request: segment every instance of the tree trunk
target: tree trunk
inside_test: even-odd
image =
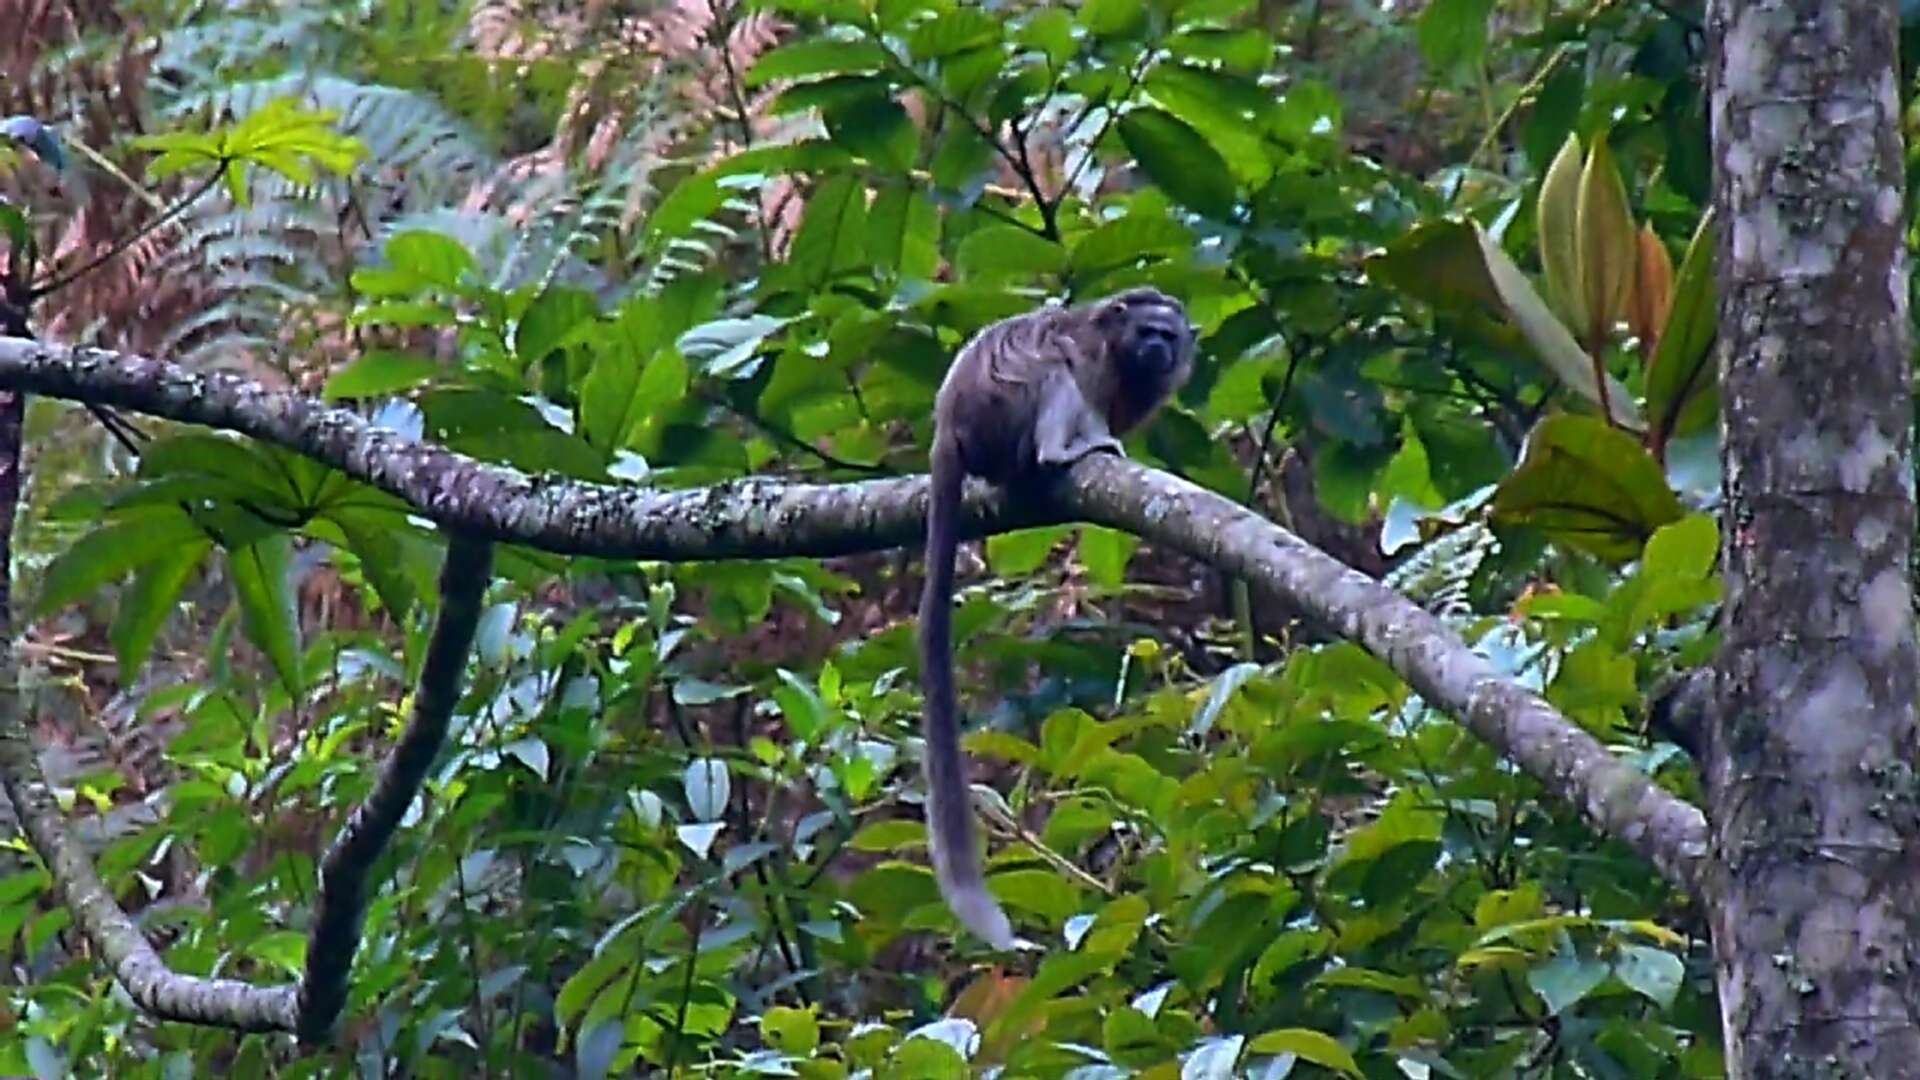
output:
[[[1911,466],[1910,335],[1896,54],[1898,5],[1882,0],[1713,0],[1709,10],[1711,123],[1720,221],[1720,365],[1723,395],[1725,633],[1717,668],[1717,703],[1703,763],[1717,865],[1711,907],[1729,1076],[1920,1076],[1920,943],[1920,780],[1916,780],[1916,652],[1908,561],[1915,525]]]

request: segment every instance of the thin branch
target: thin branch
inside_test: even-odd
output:
[[[450,538],[440,580],[442,606],[430,637],[410,719],[373,791],[356,810],[325,855],[320,867],[320,884],[308,946],[305,975],[299,987],[296,1032],[304,1043],[325,1042],[346,1000],[348,975],[359,944],[370,876],[440,750],[461,692],[461,676],[472,644],[492,563],[492,543],[455,533]]]
[[[33,287],[29,295],[31,300],[38,300],[58,291],[127,251],[132,245],[157,231],[195,203],[223,179],[229,167],[228,163],[223,163],[198,185],[146,225],[121,237],[108,249],[79,267],[59,275],[49,282]]]

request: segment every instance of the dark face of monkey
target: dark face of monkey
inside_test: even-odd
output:
[[[1164,388],[1182,380],[1179,374],[1191,355],[1193,333],[1179,302],[1152,288],[1140,288],[1119,295],[1104,305],[1097,318],[1110,343],[1111,355],[1125,385]]]

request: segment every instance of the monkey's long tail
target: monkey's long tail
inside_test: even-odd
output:
[[[986,887],[975,837],[964,753],[960,746],[957,701],[953,677],[951,628],[958,518],[964,475],[958,447],[951,439],[937,436],[933,451],[924,591],[919,616],[924,706],[925,765],[929,790],[927,812],[932,859],[940,889],[950,908],[967,928],[997,949],[1011,948],[1014,940],[1009,920]]]

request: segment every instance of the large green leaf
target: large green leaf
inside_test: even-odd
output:
[[[428,381],[445,369],[437,359],[416,353],[387,349],[375,349],[367,352],[330,376],[324,385],[321,395],[327,400],[370,398],[393,394]]]
[[[188,582],[212,549],[212,541],[203,537],[173,545],[137,570],[132,587],[123,594],[111,626],[109,636],[115,650],[121,678],[132,684],[144,665],[157,635],[178,608],[178,598]]]
[[[229,569],[246,636],[268,659],[288,693],[297,696],[302,688],[299,635],[291,568],[292,543],[289,533],[274,533],[228,555]]]
[[[207,537],[181,510],[165,507],[99,526],[52,561],[43,577],[41,591],[32,611],[37,618],[89,595],[102,586],[147,563],[163,559],[176,550],[203,542]]]
[[[1232,217],[1238,200],[1231,169],[1219,151],[1194,127],[1162,109],[1137,108],[1126,113],[1117,125],[1120,137],[1137,163],[1150,179],[1176,201],[1205,216],[1224,221]]]
[[[597,305],[592,296],[582,290],[563,286],[551,286],[542,291],[520,318],[515,333],[515,353],[523,365],[536,363],[550,353],[569,344],[573,338],[593,331]]]
[[[302,493],[294,488],[289,476],[263,448],[243,440],[213,433],[191,431],[157,440],[143,448],[138,473],[144,479],[207,477],[211,485],[209,493],[241,490],[249,500],[292,515],[304,507]]]
[[[1417,36],[1420,47],[1432,67],[1441,70],[1457,67],[1475,68],[1483,62],[1489,40],[1488,23],[1495,0],[1432,0],[1417,19]]]
[[[954,261],[966,275],[1010,275],[1020,278],[1061,272],[1067,264],[1067,252],[1057,243],[1037,235],[1030,230],[1012,225],[994,224],[970,233],[960,244]]]
[[[970,5],[953,8],[940,17],[923,21],[908,37],[909,50],[916,60],[942,59],[964,51],[986,47],[1001,40],[1003,22],[984,10]]]
[[[1142,261],[1189,256],[1197,242],[1194,234],[1185,226],[1157,213],[1142,210],[1103,224],[1080,237],[1073,245],[1069,261],[1075,279],[1094,279],[1108,272],[1131,267]]]
[[[808,200],[801,225],[793,240],[787,262],[801,278],[816,288],[822,287],[840,275],[859,269],[865,264],[866,219],[867,209],[865,188],[852,175],[835,175],[818,186]]]
[[[915,164],[919,153],[920,133],[904,107],[896,101],[886,98],[863,98],[827,110],[824,119],[831,138],[854,154],[879,167],[897,173],[904,173]]]
[[[1289,1028],[1269,1031],[1255,1038],[1247,1048],[1249,1053],[1267,1055],[1289,1054],[1327,1069],[1355,1077],[1363,1075],[1356,1060],[1348,1049],[1324,1033],[1304,1028]]]
[[[1595,418],[1562,414],[1546,419],[1531,432],[1520,466],[1498,487],[1492,509],[1497,522],[1534,526],[1559,541],[1610,560],[1623,562],[1638,556],[1657,528],[1680,519],[1685,509],[1667,483],[1660,466],[1637,440]]]
[[[870,41],[800,37],[762,55],[746,73],[745,82],[748,87],[757,88],[775,80],[808,78],[813,76],[877,72],[886,67],[889,57],[884,47]]]

